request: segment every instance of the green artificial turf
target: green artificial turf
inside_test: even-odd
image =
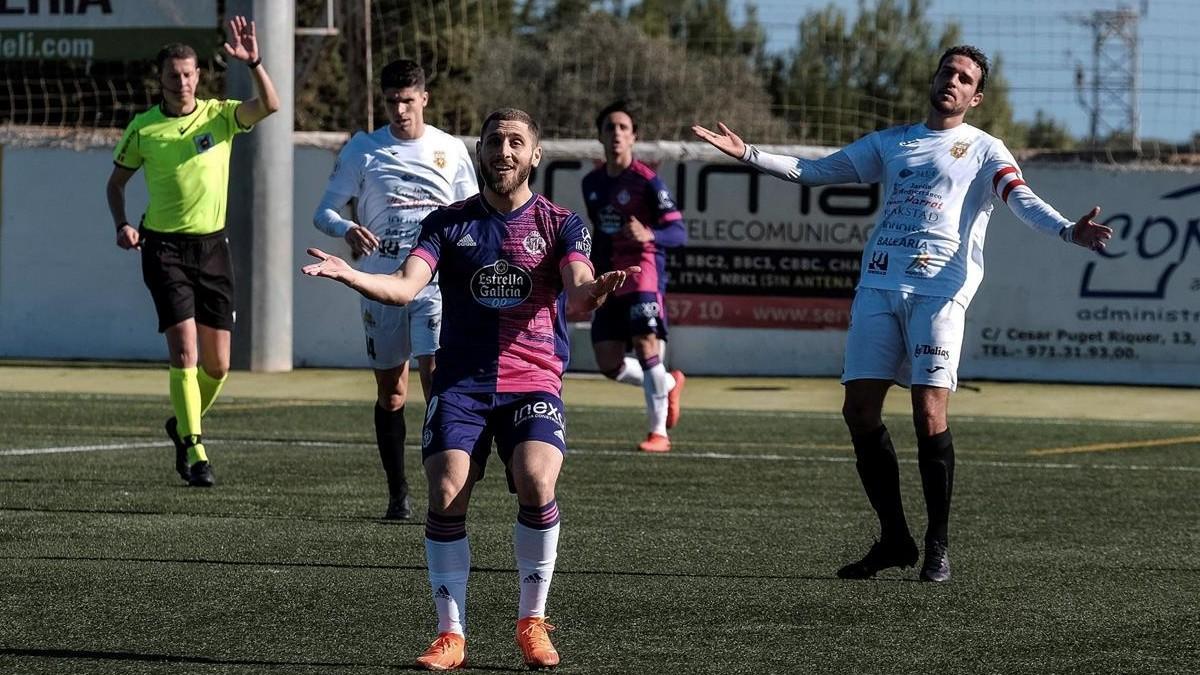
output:
[[[958,459],[951,530],[952,581],[941,586],[916,582],[916,569],[886,572],[874,581],[842,581],[832,573],[869,546],[875,531],[842,423],[835,415],[714,410],[686,412],[669,455],[642,455],[632,450],[644,432],[640,410],[576,406],[568,407],[569,454],[558,488],[564,523],[549,610],[564,673],[1186,673],[1200,664],[1200,441],[1080,452],[1062,449],[1200,436],[1200,424],[955,418]],[[380,522],[387,498],[374,444],[371,404],[222,399],[205,422],[205,438],[219,486],[205,491],[182,486],[161,426],[168,409],[164,398],[0,393],[0,673],[386,673],[407,670],[436,632],[422,545],[425,501],[417,445],[421,405],[409,405],[408,469],[417,495],[413,522]],[[485,480],[476,490],[468,523],[474,565],[469,588],[468,659],[476,672],[523,669],[513,638],[518,585],[510,540],[517,507],[494,455]],[[925,521],[909,421],[889,419],[898,446],[909,521],[919,541]],[[106,446],[92,451],[14,454],[14,450]]]

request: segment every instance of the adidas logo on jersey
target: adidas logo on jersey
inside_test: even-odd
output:
[[[539,573],[535,572],[523,578],[522,583],[531,583],[535,584],[540,583],[546,583],[546,580]]]
[[[467,233],[457,241],[456,245],[460,247],[476,247],[477,244],[471,235]]]
[[[452,599],[449,592],[445,585],[440,585],[434,593],[435,599],[440,599],[447,600]]]

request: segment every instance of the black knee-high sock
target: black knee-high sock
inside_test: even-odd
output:
[[[882,538],[910,537],[901,499],[898,463],[896,453],[886,426],[881,426],[876,430],[863,434],[851,434],[856,456],[856,467],[866,494],[879,518]]]
[[[374,411],[374,418],[378,449],[381,461],[387,477],[390,496],[398,496],[407,492],[407,486],[404,465],[404,446],[406,429],[403,406],[397,411],[388,411],[380,407],[377,402]]]
[[[918,460],[928,517],[928,528],[926,532],[926,541],[938,540],[946,543],[948,535],[948,523],[954,475],[954,451],[951,433],[948,428],[946,431],[927,437],[918,437]]]

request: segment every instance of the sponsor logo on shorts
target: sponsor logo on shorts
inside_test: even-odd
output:
[[[422,434],[422,448],[428,448],[432,442],[433,434],[432,429],[426,427]]]
[[[917,344],[914,350],[914,357],[927,356],[934,356],[949,359],[950,355],[949,351],[940,345]]]
[[[514,307],[524,302],[530,296],[532,289],[532,277],[527,271],[504,260],[498,260],[492,264],[477,270],[470,282],[471,291],[477,303],[492,309],[502,309]]]
[[[630,307],[630,318],[635,320],[645,318],[655,319],[660,316],[661,310],[659,302],[647,302],[635,304]]]
[[[944,366],[936,366],[934,367],[925,369],[925,373],[932,374],[945,369]]]
[[[524,405],[517,409],[514,414],[513,423],[514,427],[536,419],[546,419],[551,421],[561,428],[565,426],[563,415],[560,409],[554,404],[548,401],[535,401]]]

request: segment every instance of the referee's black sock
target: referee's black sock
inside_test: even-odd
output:
[[[926,542],[935,541],[948,542],[948,523],[954,475],[954,451],[951,431],[948,429],[940,433],[927,437],[918,436],[918,461],[928,516],[928,528],[926,532]]]
[[[886,426],[881,425],[878,429],[862,434],[851,434],[856,456],[856,467],[866,494],[880,521],[881,537],[885,539],[901,538],[906,540],[910,537],[901,499],[898,462],[895,450]]]
[[[404,465],[404,448],[406,429],[403,406],[397,411],[387,411],[377,404],[374,409],[374,419],[378,448],[381,462],[386,473],[390,496],[397,497],[407,493],[407,486]]]

